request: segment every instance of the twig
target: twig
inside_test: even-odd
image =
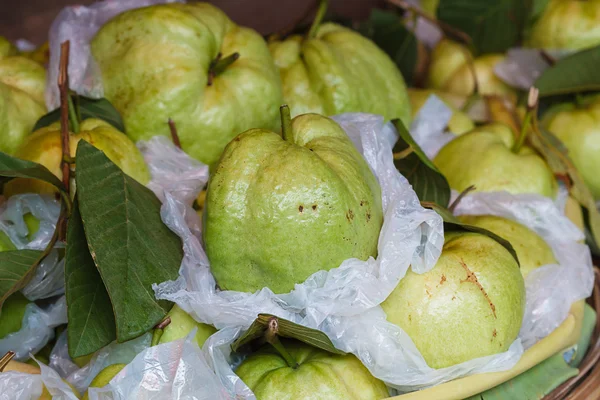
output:
[[[61,49],[59,69],[58,85],[60,94],[60,112],[61,134],[62,153],[61,166],[63,174],[63,183],[67,192],[69,192],[70,186],[70,168],[69,164],[70,156],[69,125],[69,95],[68,90],[69,86],[68,71],[69,58],[70,42],[67,40],[61,44]]]
[[[449,211],[454,215],[454,211],[463,198],[471,192],[476,189],[475,185],[471,185],[461,192],[455,200],[448,208]]]
[[[16,355],[15,352],[11,351],[8,351],[5,355],[0,358],[0,372],[4,372],[3,371],[10,362],[15,356]]]
[[[174,144],[177,148],[181,149],[181,143],[178,134],[175,122],[170,118],[169,117],[168,122],[172,140]]]
[[[154,327],[157,329],[163,329],[168,326],[172,322],[170,317],[168,316]]]
[[[512,150],[515,154],[519,152],[524,143],[530,129],[531,129],[532,117],[537,114],[538,99],[539,95],[539,90],[535,87],[532,86],[529,91],[528,95],[527,110],[521,129],[520,135],[517,141],[513,146]]]

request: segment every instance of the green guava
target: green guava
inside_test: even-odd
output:
[[[152,342],[152,346],[173,341],[184,338],[195,328],[199,328],[195,337],[195,339],[201,349],[205,342],[212,335],[217,331],[213,326],[195,321],[191,316],[181,309],[178,305],[174,305],[173,307],[167,315],[171,321],[164,329],[155,329],[153,333]]]
[[[126,364],[114,364],[108,366],[99,372],[97,376],[93,379],[89,387],[96,388],[101,388],[105,386],[124,368],[125,368]],[[89,400],[89,396],[87,391],[83,394],[82,400]]]
[[[473,359],[506,351],[518,336],[525,310],[525,287],[518,263],[504,247],[494,240],[482,234],[459,232],[451,232],[445,234],[445,241],[440,258],[432,270],[421,275],[409,270],[391,294],[381,305],[387,315],[388,321],[402,328],[410,337],[430,367],[443,368]]]
[[[257,352],[251,355],[237,368],[236,373],[253,392],[258,400],[283,400],[306,399],[331,400],[375,400],[389,398],[388,390],[383,382],[373,377],[365,366],[353,355],[335,355],[296,341],[281,341],[284,347],[298,364],[297,368],[290,367],[282,356],[270,345],[266,345]]]
[[[31,303],[21,292],[16,292],[9,297],[4,303],[0,312],[0,340],[12,333],[17,332],[21,329],[27,305]]]
[[[294,284],[303,282],[313,273],[338,267],[344,259],[355,258],[364,260],[377,254],[377,244],[383,218],[380,187],[370,168],[342,128],[331,119],[315,114],[304,114],[293,119],[290,129],[282,135],[266,130],[255,129],[244,132],[229,143],[208,184],[204,218],[204,241],[212,272],[221,289],[251,292],[267,287],[277,293],[285,293],[294,289]]]

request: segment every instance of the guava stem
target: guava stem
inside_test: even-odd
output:
[[[289,367],[296,370],[299,366],[297,362],[285,348],[280,341],[278,335],[278,321],[276,317],[272,317],[268,323],[267,331],[265,333],[265,337],[266,341],[272,345],[279,353],[284,359]]]
[[[531,125],[532,116],[537,113],[537,108],[539,92],[537,88],[531,87],[529,91],[528,98],[527,109],[525,117],[523,123],[521,127],[521,131],[518,139],[511,150],[515,154],[519,152],[521,148],[524,144],[529,131],[530,131]]]
[[[69,82],[68,71],[70,47],[70,42],[67,40],[61,44],[58,84],[60,96],[60,116],[62,153],[61,162],[61,167],[63,176],[62,181],[64,186],[64,190],[60,190],[61,196],[63,197],[65,205],[69,214],[71,210],[70,191],[71,176],[70,161],[71,157],[70,148],[69,115],[73,112],[76,112],[69,94]],[[67,227],[66,220],[66,216],[63,216],[63,208],[61,208],[61,216],[58,223],[53,237],[54,241],[58,240],[63,241],[66,239],[66,233]],[[79,127],[78,121],[75,113],[75,118],[73,118],[73,125],[77,120],[77,131]],[[52,246],[54,245],[51,240]]]
[[[172,140],[174,144],[177,148],[181,149],[181,143],[178,134],[175,122],[170,118],[169,117],[168,122],[168,123]]]
[[[328,7],[328,0],[321,0],[318,7],[317,12],[307,36],[308,39],[312,39],[316,37],[318,31],[325,15]]]
[[[10,351],[0,358],[0,372],[2,372],[9,363],[15,356],[16,355],[15,352],[11,351]]]
[[[220,52],[212,63],[209,69],[207,86],[211,86],[215,77],[222,73],[225,69],[236,61],[241,55],[237,52],[236,52],[222,59]]]
[[[71,96],[68,96],[68,106],[69,120],[72,132],[75,133],[79,133],[80,131],[79,116],[78,118],[77,111],[75,105]]]
[[[286,103],[280,107],[281,128],[283,139],[290,141],[292,138],[291,114],[289,107]]]

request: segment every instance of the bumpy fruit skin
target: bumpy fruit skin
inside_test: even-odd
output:
[[[579,50],[596,46],[600,44],[600,0],[550,0],[543,12],[534,24],[525,42],[527,47],[550,49],[564,49]]]
[[[388,321],[401,327],[411,338],[429,366],[433,368],[443,368],[473,359],[506,351],[518,335],[524,314],[525,300],[525,285],[517,263],[505,248],[489,237],[480,234],[462,233],[447,233],[441,256],[433,269],[425,274],[415,274],[411,269],[381,306],[387,314]]]
[[[228,145],[208,185],[205,207],[204,242],[213,273],[221,289],[251,292],[267,287],[277,293],[287,293],[315,272],[338,267],[343,260],[350,258],[366,259],[377,254],[378,237],[382,222],[381,190],[368,165],[341,127],[331,119],[315,114],[304,114],[293,119],[291,136],[285,139],[278,134],[265,130],[255,129],[242,133]]]
[[[463,112],[459,110],[460,106],[458,105],[464,103],[466,99],[462,96],[447,92],[432,90],[410,88],[408,92],[411,104],[412,114],[413,119],[417,115],[419,111],[425,104],[431,95],[435,95],[447,105],[453,112],[452,116],[448,123],[449,130],[453,133],[459,135],[472,130],[475,126],[472,120]]]
[[[468,49],[463,45],[447,39],[442,39],[432,51],[426,86],[429,88],[466,96],[472,95],[475,89],[472,71],[469,62],[472,57]],[[494,74],[494,66],[505,58],[503,54],[488,54],[473,59],[472,63],[477,81],[479,93],[483,95],[497,95],[504,96],[512,102],[516,102],[517,92]]]
[[[3,305],[0,316],[0,340],[11,333],[18,332],[21,328],[27,305],[31,302],[23,295],[19,292],[13,294],[7,299]]]
[[[114,364],[108,366],[98,373],[98,374],[92,381],[89,387],[97,388],[101,388],[107,385],[127,364]],[[81,400],[88,400],[89,397],[87,390]]]
[[[152,340],[152,346],[170,342],[180,339],[185,338],[194,328],[198,328],[195,338],[200,348],[204,345],[205,341],[213,334],[217,331],[213,326],[195,321],[191,316],[181,309],[178,305],[174,305],[173,307],[167,315],[171,321],[169,325],[162,329],[154,329]]]
[[[583,104],[579,107],[573,104],[563,104],[549,110],[544,116],[542,123],[548,130],[556,135],[568,149],[569,156],[577,168],[596,199],[600,199],[600,96],[595,96],[584,100]]]
[[[465,223],[486,229],[509,241],[517,254],[520,264],[520,270],[524,278],[532,271],[541,266],[549,264],[556,264],[557,261],[550,246],[538,235],[527,227],[515,221],[505,218],[488,215],[482,216],[460,216],[459,219]]]
[[[296,34],[283,41],[271,41],[269,48],[281,75],[284,101],[290,106],[292,116],[307,113],[317,113],[325,115],[333,115],[348,112],[364,112],[382,115],[387,120],[399,117],[408,127],[410,123],[410,106],[403,77],[391,59],[370,40],[351,30],[333,23],[325,23],[320,26],[315,38],[310,39]]]
[[[33,60],[18,55],[14,46],[4,38],[0,37],[0,151],[12,154],[31,131],[38,119],[47,112],[44,101],[44,94],[46,75],[44,68]]]
[[[121,113],[127,128],[127,133],[136,141],[158,135],[169,135],[168,118],[172,119],[176,124],[183,149],[192,156],[209,165],[217,161],[225,145],[237,134],[251,128],[276,129],[278,122],[278,107],[282,102],[280,80],[266,44],[260,35],[253,30],[235,25],[222,11],[207,3],[181,4],[176,3],[135,9],[122,13],[103,26],[91,43],[92,53],[101,70],[105,95]],[[239,59],[229,66],[208,85],[209,67],[220,52],[224,58],[235,52],[240,54]]]
[[[327,400],[377,400],[389,397],[389,393],[384,383],[372,376],[364,365],[353,355],[334,355],[322,350],[294,341],[282,341],[283,345],[300,366],[296,369],[290,368],[282,357],[269,345],[264,347],[258,352],[248,357],[237,369],[236,373],[253,392],[259,400],[287,400],[304,399]]]
[[[140,152],[132,141],[124,134],[117,130],[109,124],[99,119],[87,119],[81,123],[79,133],[70,135],[70,156],[75,157],[78,144],[80,140],[85,140],[104,152],[108,158],[116,164],[127,174],[143,184],[149,182],[149,172]],[[62,172],[61,168],[62,152],[60,124],[56,123],[40,129],[29,136],[15,154],[19,158],[36,162],[43,165],[61,180]],[[6,196],[22,193],[53,193],[57,190],[51,185],[38,180],[28,179],[15,179],[5,184],[4,192]]]
[[[552,173],[545,161],[531,148],[523,145],[517,155],[511,151],[515,139],[513,133],[506,125],[496,123],[479,127],[456,138],[443,147],[433,160],[435,164],[449,181],[450,187],[460,192],[472,185],[479,191],[506,191],[513,194],[524,193],[536,193],[549,197],[554,197],[556,190],[556,182]]]

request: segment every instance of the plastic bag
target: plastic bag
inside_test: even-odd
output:
[[[43,348],[50,340],[54,338],[54,328],[67,322],[66,298],[63,296],[54,303],[42,308],[33,303],[27,305],[25,314],[23,318],[22,326],[20,330],[7,335],[0,340],[0,354],[4,354],[10,351],[16,352],[15,360],[24,361],[29,358],[30,353],[34,354]]]
[[[88,392],[90,400],[138,399],[183,399],[206,400],[233,400],[228,394],[209,365],[194,339],[196,328],[186,338],[154,346],[143,351],[103,388],[90,388]]]
[[[152,334],[148,333],[138,338],[122,343],[113,343],[99,350],[92,358],[88,364],[80,368],[73,362],[68,353],[67,331],[64,331],[59,337],[50,355],[50,361],[49,366],[79,391],[83,393],[88,387],[97,374],[105,368],[110,365],[122,363],[126,364],[130,362],[142,351],[150,347]]]
[[[0,400],[38,400],[42,394],[44,386],[54,400],[76,400],[79,398],[66,383],[60,377],[56,372],[39,361],[35,360],[38,364],[40,368],[40,374],[30,374],[12,371],[6,372],[0,374]]]
[[[57,84],[61,42],[70,40],[70,60],[68,68],[70,88],[80,94],[94,98],[103,97],[103,89],[100,72],[91,55],[90,42],[102,25],[115,16],[127,10],[162,3],[172,3],[178,0],[105,0],[93,4],[89,6],[77,5],[65,7],[58,15],[52,23],[49,34],[50,57],[47,81],[53,84],[47,85],[45,94],[47,109],[52,110],[58,108],[60,104],[59,94]]]
[[[18,249],[44,250],[54,233],[60,210],[60,203],[53,196],[47,195],[42,196],[37,194],[22,194],[12,196],[0,206],[0,231],[4,232]],[[64,260],[60,259],[57,251],[53,250],[40,264],[29,282],[22,292],[28,299],[33,301],[64,294]],[[27,214],[33,215],[39,222],[39,229],[29,240],[29,231],[24,219]]]

